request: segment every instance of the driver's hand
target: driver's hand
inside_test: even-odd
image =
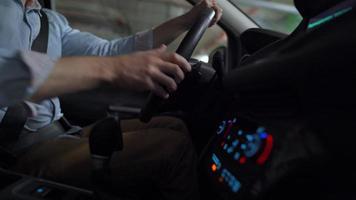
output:
[[[213,20],[210,25],[211,26],[215,25],[221,18],[222,16],[222,11],[223,11],[218,5],[216,0],[203,0],[199,3],[187,13],[187,15],[190,20],[190,22],[195,22],[196,20],[199,16],[202,10],[204,10],[208,8],[213,8],[215,11],[215,16]]]
[[[169,98],[169,93],[173,92],[178,89],[177,84],[181,82],[184,78],[184,73],[191,71],[191,66],[183,57],[175,53],[168,52],[166,46],[162,45],[160,48],[149,51],[141,52],[118,57],[114,69],[114,80],[115,84],[122,88],[138,91],[150,90],[162,98]]]

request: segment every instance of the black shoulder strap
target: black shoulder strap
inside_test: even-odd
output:
[[[40,12],[41,26],[41,28],[39,34],[32,44],[32,50],[35,51],[43,53],[47,53],[48,44],[49,26],[48,19],[46,14],[42,9]]]
[[[27,118],[27,111],[24,102],[16,105],[8,107],[7,111],[5,115],[0,124],[0,143],[7,142],[16,141],[18,138],[26,122]],[[47,53],[48,42],[49,28],[48,19],[46,14],[42,9],[40,12],[41,26],[40,33],[34,41],[32,45],[32,50],[43,53]]]

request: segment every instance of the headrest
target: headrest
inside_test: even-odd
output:
[[[294,0],[295,5],[298,10],[303,17],[309,19],[316,16],[326,10],[344,1],[345,0]]]
[[[51,9],[51,1],[49,0],[38,0],[38,1],[41,5],[43,8]]]
[[[44,0],[38,0],[38,2],[42,5],[40,6],[44,6]]]

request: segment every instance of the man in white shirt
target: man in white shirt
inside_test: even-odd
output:
[[[39,135],[59,131],[47,128],[62,117],[57,96],[68,93],[91,89],[107,83],[123,88],[139,91],[149,90],[164,98],[169,98],[169,92],[175,91],[179,82],[184,79],[184,74],[192,69],[187,61],[177,54],[168,52],[165,45],[171,42],[181,34],[190,28],[202,9],[212,6],[217,12],[213,25],[221,16],[221,10],[214,1],[204,0],[185,15],[173,19],[151,30],[126,38],[110,41],[104,40],[88,33],[83,33],[70,27],[65,17],[51,10],[44,10],[49,20],[49,38],[47,55],[28,50],[40,31],[39,12],[41,8],[37,0],[5,0],[0,2],[0,12],[3,16],[0,22],[0,73],[0,103],[3,107],[0,111],[0,120],[5,116],[7,106],[22,99],[28,99],[27,103],[33,112],[28,119],[18,142],[31,141]],[[119,194],[126,190],[144,196],[156,189],[155,198],[170,199],[196,199],[198,195],[195,164],[195,154],[184,123],[177,119],[166,117],[159,117],[146,124],[133,120],[121,122],[125,149],[115,155],[112,160],[113,179]],[[83,187],[91,187],[90,176],[91,165],[87,138],[90,134],[90,126],[77,133],[77,139],[58,137],[52,138],[27,146],[21,146],[15,151],[20,152],[17,165],[13,168],[21,172]]]

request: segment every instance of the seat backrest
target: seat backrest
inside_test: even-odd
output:
[[[292,37],[285,41],[281,41],[279,45],[273,49],[265,49],[265,54],[254,60],[254,55],[250,59],[252,61],[242,66],[241,70],[232,71],[224,80],[224,87],[233,93],[237,93],[242,97],[242,93],[246,94],[244,98],[247,102],[239,102],[240,108],[247,112],[252,110],[260,115],[274,113],[276,109],[281,107],[298,112],[298,115],[309,115],[329,112],[341,115],[356,113],[356,107],[352,106],[356,100],[356,95],[353,91],[356,84],[355,74],[356,70],[354,66],[355,61],[356,37],[356,3],[346,8],[347,11],[342,14],[338,11],[326,18],[322,18],[322,23]],[[288,93],[288,98],[282,98],[280,94],[284,92],[292,92],[293,94]],[[267,98],[261,96],[262,92],[257,91],[262,91],[272,97]],[[322,13],[329,13],[329,8],[326,12]],[[297,104],[293,101],[299,100]],[[348,0],[346,2],[356,2]],[[254,95],[252,100],[250,95]],[[264,105],[260,105],[263,101]]]
[[[302,16],[305,19],[309,19],[336,5],[344,1],[345,0],[294,0],[294,3],[299,12]]]
[[[42,7],[44,8],[51,9],[52,8],[51,1],[52,0],[38,0]]]
[[[242,62],[241,65],[245,65],[253,62],[263,58],[278,50],[285,45],[291,40],[307,31],[310,20],[322,13],[335,6],[344,2],[355,2],[355,0],[312,0],[314,1],[306,0],[294,0],[295,5],[298,10],[303,18],[303,19],[299,25],[289,36],[285,37],[280,40],[276,41],[257,51],[251,56]]]

